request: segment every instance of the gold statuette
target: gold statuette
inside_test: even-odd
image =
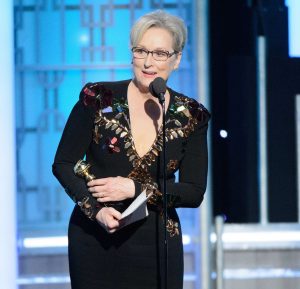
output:
[[[96,178],[95,175],[94,175],[89,172],[89,168],[92,166],[83,160],[79,160],[74,167],[74,173],[78,176],[84,178],[86,182],[88,182]]]

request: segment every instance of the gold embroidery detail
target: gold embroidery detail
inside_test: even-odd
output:
[[[105,129],[109,129],[109,128],[117,134],[120,134],[120,137],[123,138],[127,136],[128,134],[128,129],[119,123],[118,119],[125,113],[122,112],[117,114],[116,118],[110,120],[103,116],[103,114],[101,110],[100,110],[96,112],[94,123],[94,129],[93,133],[94,135],[93,139],[95,143],[99,144],[99,141],[102,136],[99,132],[99,130],[100,126],[104,126]]]
[[[175,125],[179,127],[183,126],[182,125],[181,122],[176,119],[175,121]]]
[[[111,126],[111,130],[116,130],[118,128],[118,124],[114,123],[116,124],[114,124]]]
[[[179,235],[179,226],[178,222],[176,222],[173,220],[169,218],[168,220],[167,218],[167,222],[166,226],[167,230],[170,234],[170,237],[172,237],[176,235]]]
[[[77,203],[81,210],[89,219],[93,219],[93,210],[91,205],[89,201],[89,197],[84,197],[82,200],[77,202]]]
[[[123,113],[122,112],[118,113],[115,117],[116,119],[120,119],[122,117]]]
[[[127,131],[123,131],[120,136],[122,138],[123,138],[129,133]]]
[[[111,125],[112,127],[112,122],[110,121],[106,123],[105,128],[106,129],[108,129]]]
[[[119,134],[122,130],[120,127],[116,129],[116,134]]]
[[[129,160],[131,162],[137,157],[134,155],[130,155]]]

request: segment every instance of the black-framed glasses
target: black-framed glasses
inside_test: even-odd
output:
[[[156,50],[150,51],[144,48],[138,47],[134,47],[131,49],[134,58],[143,59],[147,57],[149,53],[152,54],[153,59],[159,61],[165,61],[172,56],[178,53],[177,51],[172,52],[161,50]]]

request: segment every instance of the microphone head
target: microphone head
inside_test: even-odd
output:
[[[152,95],[157,98],[161,98],[162,95],[163,97],[165,93],[167,88],[166,87],[166,83],[164,79],[160,77],[157,77],[151,82],[149,86],[149,90]]]

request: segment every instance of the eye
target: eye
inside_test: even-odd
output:
[[[141,48],[135,48],[134,51],[134,53],[143,55],[144,54],[147,52],[143,49]]]
[[[160,58],[164,58],[168,57],[168,53],[166,51],[158,50],[156,51],[154,51],[153,54],[155,54],[156,57]]]

